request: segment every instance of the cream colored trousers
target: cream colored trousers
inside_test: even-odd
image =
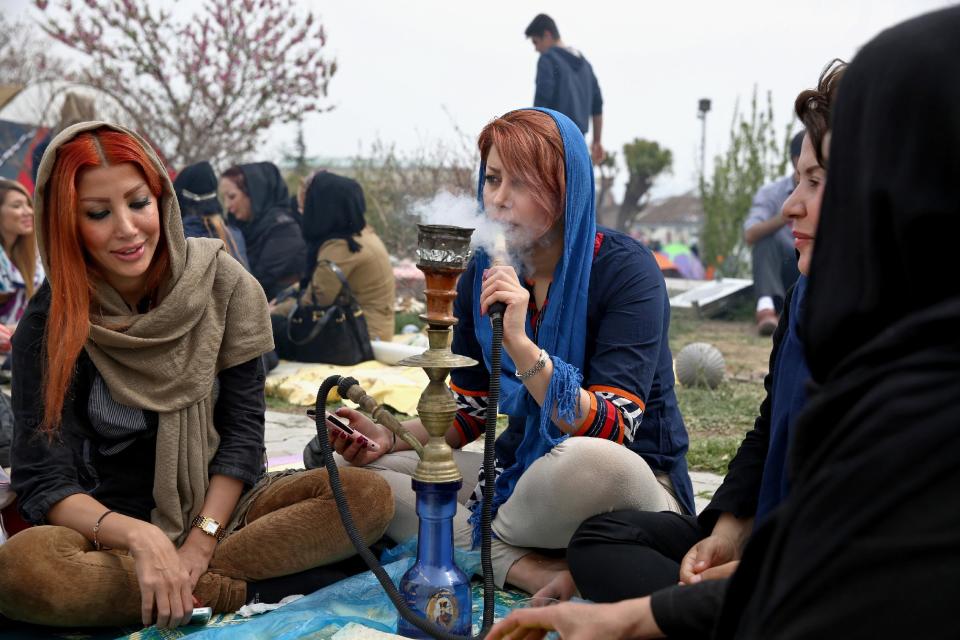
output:
[[[512,564],[535,549],[565,549],[579,525],[588,518],[602,513],[624,509],[682,512],[666,475],[655,474],[640,456],[623,446],[610,441],[593,438],[577,437],[567,439],[531,465],[519,480],[512,495],[499,509],[493,524],[492,557],[496,584],[502,588]],[[417,534],[416,496],[410,481],[418,460],[413,451],[384,455],[366,468],[377,471],[392,487],[395,503],[395,515],[386,534],[400,542]],[[470,549],[472,545],[471,511],[464,506],[473,492],[482,462],[482,454],[476,452],[454,451],[455,460],[464,478],[464,484],[458,495],[459,504],[454,520],[454,542],[457,547]]]

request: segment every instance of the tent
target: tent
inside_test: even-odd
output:
[[[687,245],[680,243],[672,243],[662,248],[661,251],[670,261],[683,278],[699,280],[704,279],[705,275],[704,267],[698,258]]]

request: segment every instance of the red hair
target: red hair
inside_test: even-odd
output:
[[[486,163],[491,147],[496,146],[505,170],[521,179],[530,187],[533,198],[552,218],[552,223],[563,217],[565,204],[565,159],[562,137],[552,117],[540,111],[526,109],[509,112],[486,125],[477,140],[482,161]]]
[[[93,168],[128,163],[134,164],[143,175],[149,189],[158,202],[164,193],[163,178],[138,141],[128,134],[104,128],[81,133],[58,149],[55,163],[46,186],[42,225],[42,241],[46,250],[48,270],[46,275],[51,287],[52,295],[45,335],[44,413],[42,427],[50,436],[59,431],[66,392],[71,381],[78,356],[89,335],[89,317],[95,282],[103,278],[86,252],[79,229],[80,215],[77,186],[83,171]],[[170,258],[161,218],[160,237],[155,255],[147,271],[145,294],[156,298],[160,285],[169,272]]]

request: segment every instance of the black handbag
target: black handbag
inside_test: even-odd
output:
[[[340,279],[341,288],[331,305],[318,305],[311,289],[312,304],[306,304],[302,296],[287,317],[286,335],[291,353],[279,353],[281,357],[298,361],[345,365],[351,365],[374,358],[364,315],[342,272],[335,263],[325,260],[317,262],[317,269],[326,266]]]

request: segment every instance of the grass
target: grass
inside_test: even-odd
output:
[[[683,346],[693,342],[709,342],[720,350],[726,362],[726,377],[716,390],[686,387],[678,383],[676,389],[678,401],[690,438],[690,448],[687,456],[690,469],[723,474],[745,433],[752,428],[759,406],[764,397],[763,378],[767,371],[771,340],[757,335],[752,322],[741,320],[700,320],[676,316],[671,322],[670,335],[671,350],[675,356]]]

